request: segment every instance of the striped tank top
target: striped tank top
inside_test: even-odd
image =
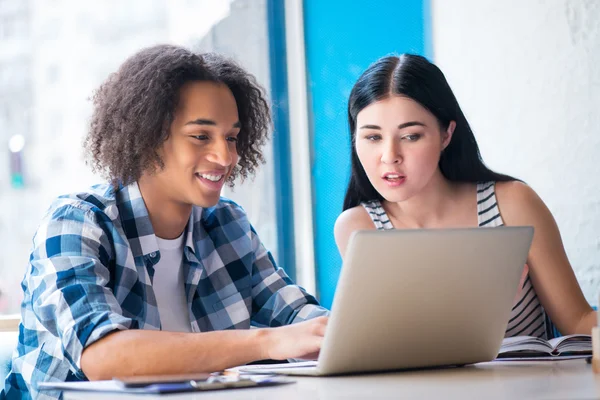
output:
[[[549,339],[554,337],[553,327],[539,300],[532,283],[526,266],[520,284],[520,288],[515,299],[506,331],[505,337],[521,336],[526,335]],[[495,182],[477,183],[477,199],[478,221],[479,227],[498,227],[504,225],[495,196]],[[361,203],[370,216],[377,230],[388,230],[394,228],[380,201],[376,200]]]

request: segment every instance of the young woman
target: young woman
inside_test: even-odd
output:
[[[404,229],[427,228],[492,227],[507,225],[529,225],[535,228],[534,238],[505,336],[529,335],[546,338],[552,336],[551,320],[563,334],[581,333],[588,334],[596,323],[596,314],[585,300],[564,250],[557,226],[547,207],[530,187],[514,178],[491,171],[483,164],[473,133],[442,72],[423,57],[405,54],[398,57],[389,56],[376,61],[359,78],[351,91],[348,107],[351,144],[351,176],[344,202],[344,210],[335,223],[335,239],[343,258],[350,234],[358,229]]]
[[[19,342],[6,383],[6,399],[39,398],[37,384],[46,380],[63,381],[109,379],[115,376],[146,375],[214,371],[260,359],[312,358],[318,353],[329,313],[310,295],[292,283],[283,270],[277,267],[239,206],[219,195],[224,184],[252,173],[262,160],[261,145],[266,141],[270,121],[269,110],[262,91],[251,75],[227,59],[211,54],[199,55],[175,46],[157,46],[143,50],[130,58],[102,85],[94,98],[94,113],[85,145],[94,168],[107,176],[108,184],[95,186],[88,191],[60,197],[53,203],[34,237],[33,249],[23,283],[24,295]],[[43,398],[60,397],[58,392],[45,392]]]

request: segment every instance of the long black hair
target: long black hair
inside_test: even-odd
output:
[[[351,145],[351,175],[344,201],[343,210],[354,207],[365,201],[384,199],[371,184],[360,162],[355,148],[356,122],[358,113],[369,105],[392,95],[399,95],[407,97],[415,101],[432,113],[437,119],[441,129],[446,130],[452,120],[456,125],[451,141],[442,154],[439,163],[440,171],[447,180],[461,182],[510,181],[516,178],[494,172],[486,167],[482,160],[474,135],[445,77],[439,68],[420,55],[403,54],[399,56],[386,56],[371,64],[359,78],[352,89],[348,103],[348,116]]]

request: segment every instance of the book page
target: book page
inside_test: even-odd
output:
[[[543,339],[529,336],[521,336],[505,338],[502,343],[498,357],[501,358],[520,358],[543,357],[549,357],[592,354],[591,335],[567,335],[547,341]]]
[[[573,334],[575,335],[569,335],[556,338],[550,340],[549,343],[553,348],[555,354],[573,353],[586,354],[591,354],[592,349],[591,336],[589,335]]]
[[[528,336],[519,336],[515,337],[510,337],[503,340],[499,353],[499,357],[515,356],[516,357],[526,355],[550,355],[553,349],[551,345],[546,340],[539,338]]]

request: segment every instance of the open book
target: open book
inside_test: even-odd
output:
[[[505,338],[502,343],[498,358],[518,358],[579,355],[592,355],[592,344],[590,335],[568,335],[549,340],[528,336],[521,336]]]

